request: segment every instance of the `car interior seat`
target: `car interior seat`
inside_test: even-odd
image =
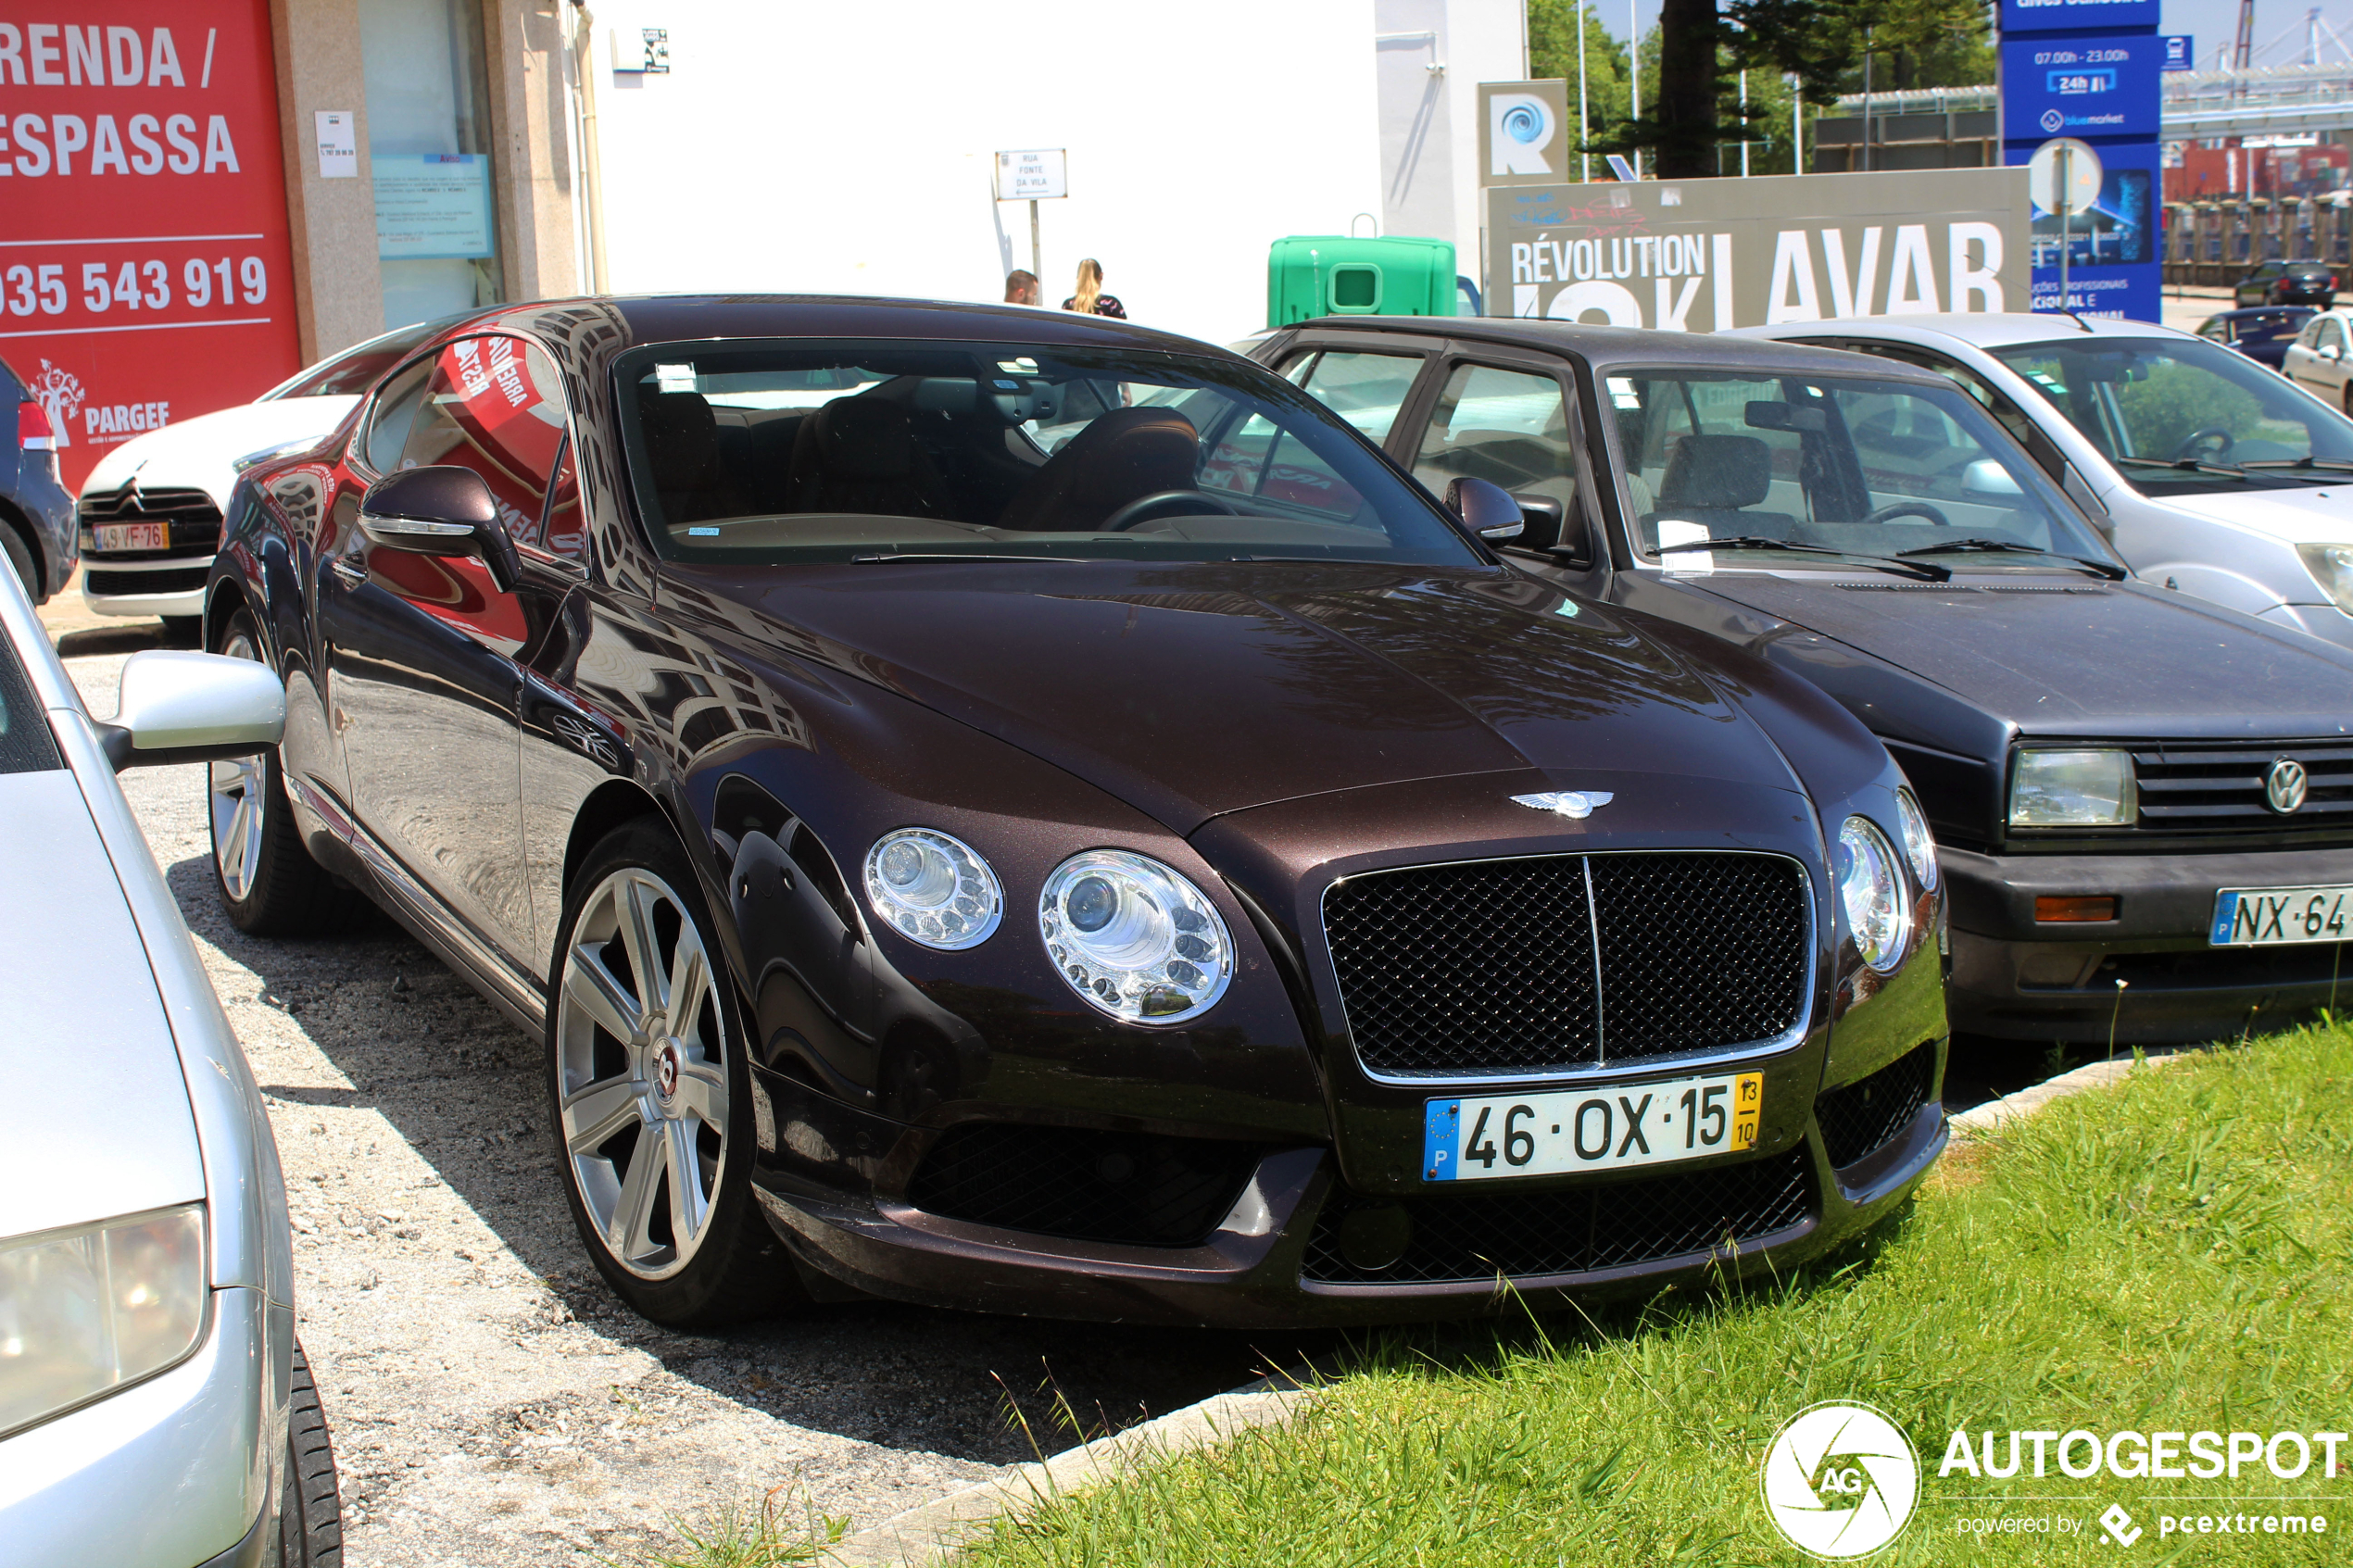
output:
[[[787,489],[789,510],[804,513],[824,512],[946,518],[954,511],[948,490],[918,439],[907,411],[897,403],[870,395],[829,401],[802,421],[794,443]]]
[[[1672,448],[1655,496],[1655,510],[1642,519],[1653,538],[1657,519],[1668,518],[1704,524],[1715,537],[1755,533],[1786,537],[1794,521],[1786,514],[1747,510],[1768,496],[1772,482],[1770,449],[1765,441],[1755,436],[1726,434],[1690,434],[1680,437]]]
[[[748,515],[749,508],[728,480],[722,462],[716,419],[706,398],[695,392],[659,392],[640,396],[640,428],[665,523],[673,526],[696,521]]]
[[[1200,458],[1199,433],[1184,413],[1162,406],[1114,408],[1095,419],[1042,465],[1009,503],[999,522],[1003,529],[1024,532],[1090,532],[1129,502],[1162,491],[1195,489]]]

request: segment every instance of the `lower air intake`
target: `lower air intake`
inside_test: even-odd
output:
[[[1823,1095],[1817,1101],[1817,1115],[1831,1164],[1839,1168],[1853,1165],[1886,1146],[1908,1127],[1931,1092],[1935,1064],[1935,1046],[1931,1041],[1860,1081]]]
[[[946,1218],[1071,1239],[1163,1247],[1195,1246],[1206,1238],[1231,1209],[1266,1149],[1256,1144],[998,1123],[974,1123],[953,1128],[940,1137],[917,1172],[907,1198],[916,1208]]]

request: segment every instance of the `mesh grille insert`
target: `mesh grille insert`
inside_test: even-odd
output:
[[[1774,1039],[1803,1018],[1809,964],[1807,907],[1803,870],[1780,856],[1731,853],[1644,853],[1548,857],[1414,868],[1359,876],[1333,885],[1324,902],[1326,932],[1359,1060],[1373,1073],[1429,1078],[1539,1073]]]
[[[914,1207],[947,1218],[1073,1239],[1169,1247],[1192,1246],[1203,1241],[1227,1213],[1266,1150],[1257,1144],[998,1123],[968,1123],[943,1134],[919,1169],[907,1195]]]
[[[1353,1210],[1390,1204],[1338,1188],[1319,1212],[1302,1273],[1304,1280],[1332,1284],[1408,1284],[1453,1283],[1583,1273],[1650,1263],[1706,1252],[1724,1244],[1748,1242],[1805,1223],[1811,1215],[1811,1182],[1803,1148],[1767,1159],[1602,1185],[1590,1185],[1536,1193],[1460,1193],[1402,1202],[1413,1227],[1403,1256],[1385,1269],[1365,1269],[1349,1261],[1340,1247],[1340,1226]]]
[[[1907,1127],[1928,1097],[1934,1070],[1935,1047],[1929,1042],[1857,1083],[1824,1094],[1818,1099],[1816,1112],[1831,1163],[1835,1167],[1850,1166],[1886,1146]]]

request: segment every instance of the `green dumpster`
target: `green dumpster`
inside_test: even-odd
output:
[[[1328,314],[1366,314],[1450,316],[1456,314],[1455,249],[1450,242],[1420,237],[1354,238],[1340,236],[1291,236],[1273,242],[1268,265],[1268,327],[1275,327]]]

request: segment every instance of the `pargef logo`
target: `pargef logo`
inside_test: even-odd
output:
[[[1766,1452],[1761,1477],[1765,1507],[1777,1528],[1793,1546],[1820,1558],[1841,1560],[1863,1557],[1892,1542],[1908,1522],[1919,1499],[1919,1468],[1917,1454],[1902,1430],[1880,1411],[1862,1404],[1826,1401],[1799,1412],[1779,1430]]]

